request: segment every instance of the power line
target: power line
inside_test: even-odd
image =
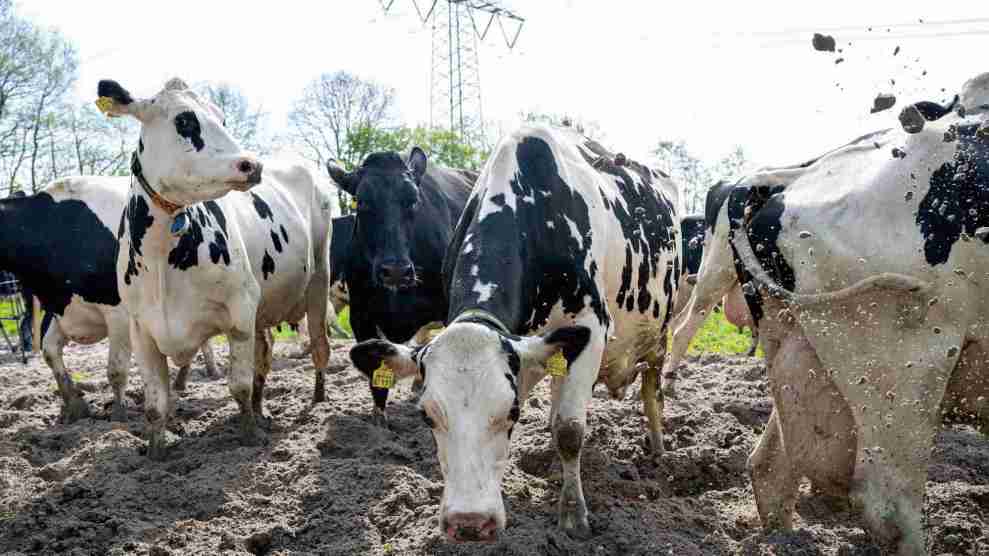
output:
[[[525,19],[495,1],[475,0],[410,0],[420,21],[431,26],[432,37],[430,83],[430,126],[447,126],[465,142],[471,144],[484,138],[481,92],[479,46],[495,25],[499,28],[506,45],[510,51],[517,43]],[[396,0],[378,0],[386,15],[396,4]]]

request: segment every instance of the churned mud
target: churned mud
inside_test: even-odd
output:
[[[623,401],[610,400],[600,386],[592,402],[582,470],[594,536],[586,541],[573,540],[555,527],[560,469],[547,430],[549,390],[545,381],[524,404],[504,484],[509,526],[492,545],[450,545],[436,528],[442,481],[430,433],[412,403],[407,382],[393,392],[389,428],[372,425],[366,382],[351,366],[328,377],[328,401],[314,406],[310,403],[313,381],[311,361],[288,358],[296,346],[278,343],[264,407],[274,420],[268,444],[257,448],[242,447],[237,440],[235,410],[224,381],[209,381],[196,364],[187,392],[175,402],[170,458],[161,464],[148,461],[142,453],[142,382],[133,368],[128,387],[130,422],[119,428],[107,420],[111,394],[105,378],[106,344],[67,348],[67,364],[80,380],[96,416],[68,426],[58,423],[58,403],[50,371],[37,356],[26,367],[9,354],[0,353],[0,554],[267,554],[517,554],[675,554],[876,555],[885,553],[864,530],[861,518],[843,502],[815,496],[804,484],[793,534],[766,534],[761,530],[745,468],[746,459],[770,413],[764,368],[759,359],[709,355],[693,358],[681,373],[678,398],[666,402],[667,453],[656,459],[649,454],[644,417],[636,394]],[[927,491],[935,554],[989,554],[989,440],[968,427],[954,426],[938,434]],[[350,343],[335,342],[333,360],[344,364]],[[217,360],[226,366],[226,347],[220,346]]]

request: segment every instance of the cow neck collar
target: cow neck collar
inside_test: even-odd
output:
[[[144,191],[150,198],[153,204],[165,212],[170,216],[181,210],[183,206],[172,202],[164,198],[151,187],[143,174],[142,167],[136,150],[132,156],[132,163],[131,165],[132,175],[139,183]]]
[[[459,314],[456,318],[451,321],[450,326],[459,322],[475,321],[479,321],[490,326],[505,335],[512,335],[511,331],[505,326],[503,322],[490,312],[479,309],[469,309]]]

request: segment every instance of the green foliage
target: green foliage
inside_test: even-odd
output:
[[[338,315],[337,321],[340,327],[345,331],[353,338],[353,332],[350,321],[350,307],[348,304]]]
[[[740,334],[735,326],[726,321],[724,315],[721,311],[713,311],[707,318],[702,327],[692,341],[688,349],[688,354],[712,353],[735,354],[746,354],[751,346],[751,331],[746,329]],[[762,358],[763,354],[761,347],[757,350],[756,355]]]
[[[350,149],[347,160],[359,161],[371,153],[381,151],[406,151],[415,145],[421,147],[433,162],[447,167],[478,170],[488,154],[462,141],[455,133],[450,130],[420,126],[412,127],[403,125],[391,129],[377,128],[369,126],[362,126],[348,133],[346,143]]]
[[[13,303],[7,300],[0,300],[0,317],[9,317],[14,315],[15,311]],[[11,336],[11,341],[18,336],[18,332],[17,323],[13,321],[4,320],[0,322],[7,334]]]

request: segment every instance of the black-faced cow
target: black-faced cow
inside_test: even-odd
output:
[[[356,198],[357,210],[345,277],[351,304],[351,325],[357,342],[380,337],[395,342],[407,342],[424,327],[446,321],[447,303],[441,276],[443,259],[476,177],[472,172],[452,169],[429,163],[424,152],[415,146],[406,160],[397,152],[380,152],[369,155],[357,170],[348,173],[331,162],[327,170],[340,187]],[[389,389],[371,383],[375,421],[384,422]]]
[[[158,459],[165,457],[165,427],[171,401],[165,356],[186,362],[206,338],[226,333],[230,346],[229,389],[240,408],[242,440],[247,443],[260,441],[263,391],[271,363],[271,327],[308,316],[318,391],[322,391],[329,350],[325,327],[328,298],[330,222],[334,191],[312,170],[301,164],[269,165],[262,170],[261,160],[243,151],[223,126],[223,115],[216,106],[192,92],[180,79],[171,79],[161,92],[148,99],[135,99],[115,81],[100,81],[98,88],[100,106],[111,115],[130,115],[141,123],[140,141],[133,157],[133,178],[127,206],[119,224],[120,250],[116,265],[120,295],[130,315],[131,338],[146,385],[145,409],[149,458]]]
[[[925,125],[883,131],[861,138],[802,167],[756,173],[732,191],[724,213],[752,313],[760,322],[774,402],[774,412],[749,462],[758,510],[765,526],[789,528],[800,476],[808,476],[820,490],[849,495],[861,506],[869,528],[883,541],[899,545],[899,554],[927,554],[923,503],[932,443],[945,403],[963,404],[971,415],[989,416],[989,370],[985,362],[989,341],[989,73],[965,83],[961,95],[945,108],[927,102],[907,109],[924,114]]]
[[[559,503],[559,526],[579,536],[589,533],[588,516],[580,479],[579,465],[586,424],[586,410],[594,384],[603,379],[613,391],[623,392],[645,363],[642,393],[653,449],[661,451],[661,398],[657,400],[657,384],[680,271],[679,254],[678,191],[669,179],[568,129],[539,126],[521,128],[502,139],[485,166],[458,226],[446,260],[444,273],[450,301],[448,327],[425,346],[414,350],[377,339],[356,345],[350,353],[356,366],[369,373],[384,363],[398,375],[424,374],[425,384],[421,405],[432,427],[445,484],[440,513],[440,527],[453,540],[492,540],[506,521],[500,483],[507,462],[510,435],[532,387],[549,372],[553,374],[552,430],[563,465],[563,485]]]
[[[21,198],[0,200],[0,267],[11,268],[40,301],[49,325],[42,327],[42,351],[46,362],[52,370],[62,402],[61,418],[68,423],[90,415],[90,410],[66,369],[62,355],[63,348],[69,340],[87,345],[109,337],[108,380],[114,392],[111,420],[126,421],[126,407],[124,396],[131,353],[127,313],[120,303],[115,267],[118,245],[114,232],[126,203],[128,191],[128,177],[75,176],[56,179],[36,194]],[[209,375],[215,376],[216,372],[209,344],[201,344]],[[190,365],[185,361],[176,380],[177,387],[183,389]]]

